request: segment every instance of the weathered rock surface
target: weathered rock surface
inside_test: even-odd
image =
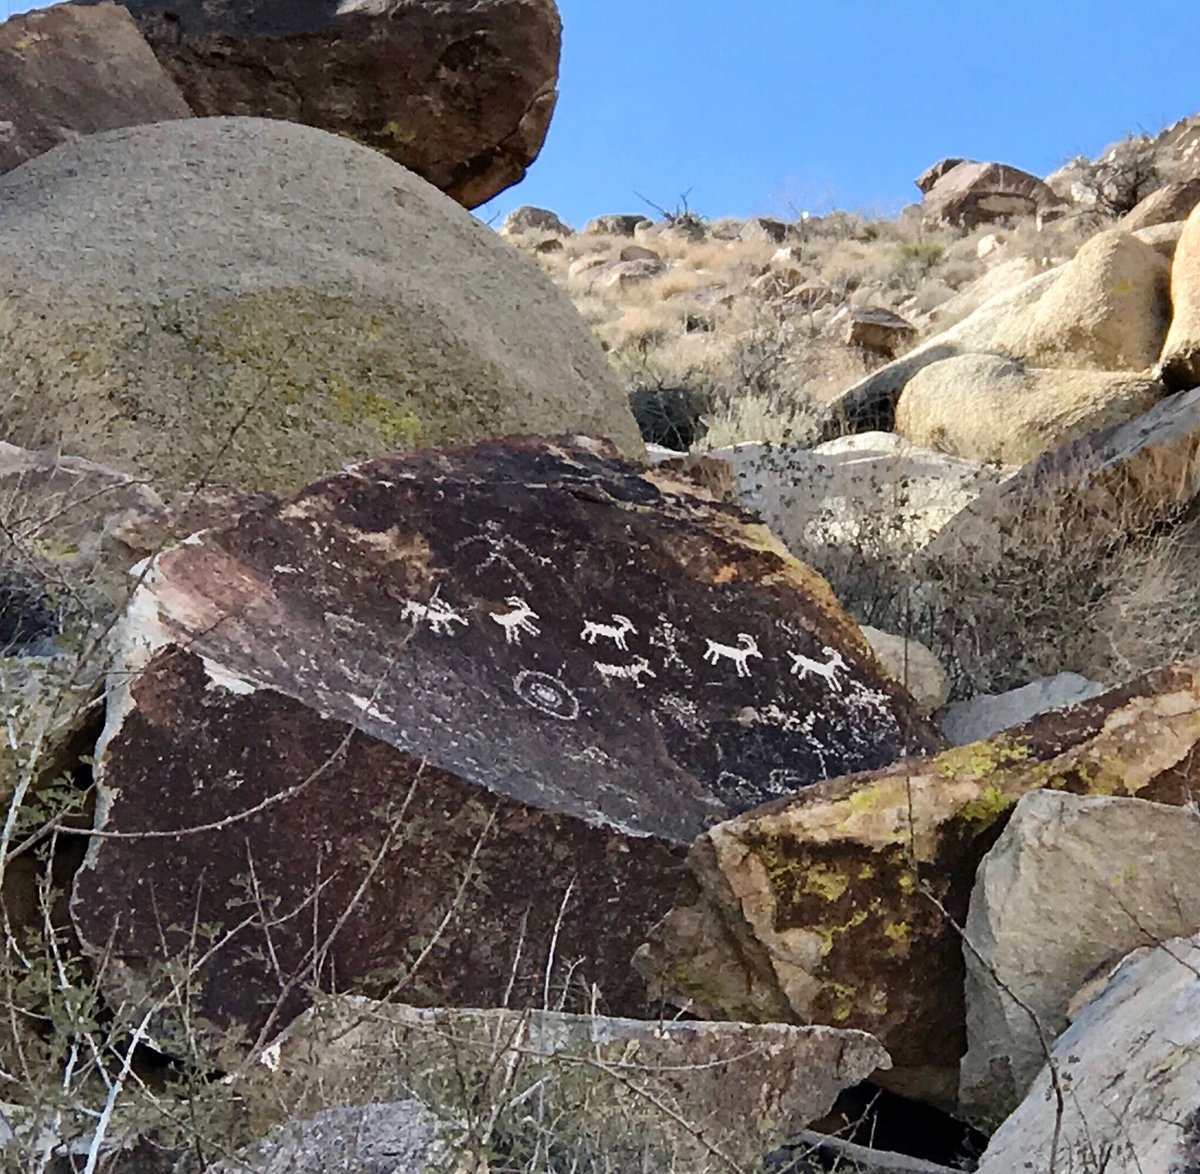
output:
[[[832,403],[823,436],[827,440],[840,432],[894,428],[896,401],[917,372],[942,360],[969,354],[1001,355],[1036,366],[1126,373],[1130,377],[1149,377],[1148,369],[1155,363],[1170,319],[1170,262],[1152,246],[1125,232],[1107,232],[1090,239],[1071,262],[1043,272],[990,298],[966,317],[848,388]]]
[[[1173,314],[1162,350],[1161,364],[1162,378],[1172,390],[1190,389],[1200,385],[1200,206],[1188,217],[1176,248],[1171,274],[1170,292]]]
[[[254,116],[305,124],[344,136],[379,151],[413,171],[466,207],[475,207],[521,179],[541,148],[555,106],[561,27],[554,0],[476,0],[466,5],[430,0],[397,0],[376,4],[355,0],[336,6],[329,0],[127,0],[125,6],[196,114]],[[86,5],[105,0],[75,0]]]
[[[866,306],[852,309],[849,314],[845,335],[846,346],[859,347],[890,358],[914,340],[917,333],[916,328],[900,315],[884,307]]]
[[[755,241],[781,244],[791,236],[794,230],[787,224],[782,221],[768,217],[754,216],[743,221],[738,231],[737,239],[749,242]]]
[[[993,349],[1039,366],[1138,372],[1150,367],[1158,358],[1171,318],[1171,265],[1155,248],[1122,231],[1099,233],[1086,242],[1026,314],[1013,314],[1000,323],[992,339]]]
[[[606,1008],[628,1015],[647,1006],[629,958],[671,904],[687,844],[713,822],[828,776],[933,749],[940,743],[899,687],[882,677],[862,638],[823,582],[741,514],[590,449],[524,441],[414,454],[366,463],[158,557],[131,606],[110,687],[109,721],[98,753],[99,825],[134,837],[97,840],[75,884],[73,911],[82,939],[144,985],[159,954],[186,949],[193,916],[232,935],[198,975],[196,1010],[219,1026],[257,1030],[286,1019],[304,1002],[297,981],[402,990],[451,1005],[537,1005],[571,973],[573,992],[595,983]],[[275,924],[265,958],[262,924],[239,903],[249,870],[260,908],[297,913],[321,890],[320,908]]]
[[[953,1102],[965,1039],[962,946],[948,919],[963,924],[978,863],[994,841],[1000,822],[1024,794],[1041,787],[1083,794],[1131,796],[1183,807],[1196,787],[1192,762],[1200,741],[1200,661],[1175,665],[1065,712],[1048,714],[1003,735],[924,760],[912,758],[884,770],[820,784],[710,829],[698,839],[688,858],[696,889],[683,897],[638,957],[654,991],[705,1017],[824,1023],[870,1031],[886,1046],[896,1067],[882,1078],[898,1090]]]
[[[914,445],[891,433],[871,432],[828,442],[812,450],[752,443],[712,451],[711,455],[727,461],[736,478],[732,501],[759,514],[798,557],[820,550],[848,545],[902,555],[925,545],[937,531],[986,488],[1003,478],[1004,472],[959,460]]]
[[[938,722],[943,734],[952,745],[959,746],[988,738],[1005,730],[1021,725],[1047,711],[1068,708],[1104,693],[1105,687],[1078,674],[1066,672],[1032,682],[1024,686],[998,694],[982,694],[948,705]]]
[[[1042,210],[1059,205],[1062,201],[1043,181],[1017,168],[1002,164],[963,161],[952,167],[945,168],[930,186],[923,186],[932,172],[926,173],[916,181],[923,191],[922,210],[926,219],[969,229],[1015,217],[1031,216]]]
[[[884,1048],[864,1033],[820,1027],[636,1020],[545,1011],[419,1009],[345,997],[302,1017],[281,1041],[273,1073],[258,1076],[258,1083],[286,1090],[290,1098],[314,1088],[323,1100],[346,1103],[369,1093],[382,1099],[413,1095],[453,1116],[470,1107],[454,1103],[464,1090],[492,1105],[515,1104],[496,1124],[518,1146],[532,1139],[522,1092],[536,1088],[543,1121],[561,1121],[559,1167],[588,1169],[599,1158],[612,1170],[706,1169],[715,1149],[737,1168],[754,1169],[763,1155],[830,1111],[839,1092],[889,1064]]]
[[[1043,271],[1035,258],[1017,256],[991,265],[981,275],[931,308],[927,314],[927,322],[944,332],[967,318],[992,298],[1011,290],[1040,275]]]
[[[1072,542],[1121,535],[1172,517],[1194,500],[1200,489],[1200,393],[1199,389],[1164,397],[1142,416],[1072,441],[1040,456],[1002,484],[989,485],[955,518],[947,522],[927,551],[931,560],[994,561],[1019,553],[1026,558],[1040,550],[1069,549]]]
[[[965,947],[968,1050],[961,1065],[960,1108],[994,1126],[1016,1107],[1046,1060],[1042,1040],[1052,1041],[1067,1027],[1069,1001],[1091,976],[1114,965],[1135,948],[1200,931],[1200,875],[1195,866],[1200,820],[1194,811],[1129,799],[1036,791],[1022,798],[1003,834],[979,867],[965,929],[970,948]]]
[[[14,16],[0,24],[0,107],[5,121],[0,122],[0,174],[68,140],[101,131],[165,120],[190,117],[191,112],[178,88],[154,56],[124,7],[106,3],[93,9],[63,5]]]
[[[334,1174],[335,1170],[363,1174],[428,1174],[438,1159],[448,1159],[448,1151],[438,1139],[439,1119],[416,1100],[324,1109],[308,1120],[293,1122],[275,1129],[248,1153],[241,1154],[235,1162],[219,1162],[208,1167],[206,1174],[311,1174]]]
[[[517,236],[530,232],[563,236],[575,235],[573,230],[552,211],[528,205],[524,205],[508,213],[499,230],[500,235]]]
[[[896,404],[896,431],[912,443],[968,460],[1023,465],[1049,449],[1092,432],[1139,417],[1163,397],[1166,389],[1155,381],[1123,373],[1036,367],[992,353],[953,356],[920,369],[907,383]]]
[[[580,431],[612,437],[628,453],[643,451],[624,391],[567,296],[491,231],[419,178],[373,151],[311,128],[258,119],[193,119],[100,134],[61,147],[0,178],[0,347],[5,353],[6,399],[3,439],[35,449],[49,443],[133,473],[148,473],[165,492],[198,479],[292,489],[355,459],[415,443],[463,443],[503,433]]]
[[[945,670],[931,651],[919,641],[872,627],[863,625],[861,631],[886,674],[904,686],[925,713],[932,713],[945,705],[949,695],[949,682]]]
[[[959,157],[947,157],[930,166],[913,181],[923,194],[928,193],[941,178],[954,168],[965,162],[969,161]]]
[[[1048,1066],[1044,1068],[1022,1103],[994,1135],[979,1167],[980,1174],[1010,1174],[1014,1171],[1049,1169],[1057,1135],[1057,1170],[1103,1169],[1108,1174],[1148,1174],[1149,1170],[1185,1174],[1195,1169],[1200,1075],[1200,947],[1194,939],[1173,939],[1158,947],[1135,951],[1117,968],[1100,995],[1084,1009],[1054,1045],[1053,1057],[1061,1079],[1070,1082],[1059,1124]]]
[[[1169,183],[1150,194],[1120,220],[1118,227],[1130,233],[1147,228],[1185,220],[1200,201],[1200,177],[1181,182]]]
[[[1058,278],[1060,270],[1050,270],[1039,274],[990,298],[969,316],[853,384],[831,402],[821,438],[830,441],[846,432],[893,431],[895,422],[895,405],[906,384],[918,371],[931,364],[957,355],[995,351],[995,338],[1002,325],[1012,318],[1027,315],[1045,292]]]
[[[585,225],[583,232],[586,235],[634,236],[635,231],[640,225],[653,223],[643,214],[609,214],[592,218]]]

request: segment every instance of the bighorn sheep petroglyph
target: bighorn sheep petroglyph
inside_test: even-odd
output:
[[[611,618],[615,622],[611,625],[592,621],[586,621],[580,637],[590,645],[595,644],[597,638],[602,637],[612,640],[618,649],[627,650],[626,639],[629,634],[636,634],[637,629],[629,619],[621,615],[613,614]]]
[[[541,618],[529,606],[523,598],[511,596],[504,600],[512,610],[506,613],[489,613],[492,619],[504,629],[506,643],[520,643],[521,632],[536,636],[540,634],[540,629],[531,621]]]
[[[762,658],[755,637],[745,633],[737,634],[738,647],[736,647],[716,642],[711,639],[707,640],[707,648],[703,658],[705,662],[715,665],[722,657],[735,663],[738,677],[747,677],[751,675],[748,663],[750,657]]]

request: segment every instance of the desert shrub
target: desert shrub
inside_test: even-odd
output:
[[[712,411],[711,388],[653,386],[635,386],[630,393],[630,405],[642,436],[646,442],[678,451],[687,451],[700,441],[707,429],[703,419]]]

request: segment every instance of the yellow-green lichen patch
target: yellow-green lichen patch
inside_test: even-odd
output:
[[[824,989],[830,998],[830,1015],[834,1022],[842,1023],[849,1019],[854,1009],[855,993],[853,988],[847,985],[839,983],[826,983]]]
[[[830,902],[837,901],[846,891],[850,884],[849,877],[830,869],[817,866],[809,869],[803,880],[805,892],[819,896]]]
[[[1010,808],[1013,804],[1013,800],[1006,792],[996,785],[988,785],[983,788],[978,798],[968,802],[961,809],[962,817],[971,822],[991,822]]]
[[[1025,744],[1015,739],[998,736],[994,738],[945,751],[936,758],[935,765],[939,775],[944,778],[968,778],[983,779],[993,774],[1018,768],[1031,762],[1030,751]]]

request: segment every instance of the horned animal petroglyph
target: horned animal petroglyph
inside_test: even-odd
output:
[[[751,673],[748,663],[750,657],[763,658],[754,637],[745,633],[738,633],[736,647],[717,642],[710,639],[706,641],[707,647],[703,658],[706,663],[715,664],[721,659],[728,659],[734,663],[738,677],[749,677]]]

